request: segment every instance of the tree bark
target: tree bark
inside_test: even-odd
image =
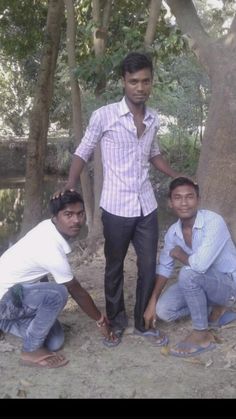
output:
[[[21,229],[21,235],[24,234],[31,228],[40,221],[42,208],[43,181],[45,156],[49,123],[49,111],[53,94],[53,88],[54,76],[60,41],[61,28],[61,24],[63,16],[64,8],[63,0],[49,0],[48,5],[48,11],[45,35],[45,39],[39,71],[34,100],[29,122],[29,136],[27,148],[26,174],[25,195],[25,201],[22,226]]]
[[[70,75],[71,94],[72,102],[72,112],[73,128],[75,140],[76,147],[80,142],[83,136],[83,123],[81,101],[81,96],[80,87],[77,79],[75,75],[76,63],[76,53],[75,49],[76,37],[76,21],[73,0],[65,0],[65,3],[67,15],[67,46],[68,60]],[[88,230],[91,231],[93,224],[94,201],[93,197],[92,188],[91,182],[87,165],[85,165],[80,177],[82,191],[85,205]]]

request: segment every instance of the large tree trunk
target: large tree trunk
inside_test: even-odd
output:
[[[59,47],[61,28],[61,22],[63,17],[64,9],[63,0],[49,0],[48,5],[48,10],[44,44],[36,88],[33,106],[30,116],[29,124],[30,126],[28,143],[27,148],[26,174],[25,195],[25,201],[23,219],[21,231],[21,236],[41,220],[43,184],[44,164],[46,151],[47,137],[49,122],[49,111],[53,94],[53,83],[55,70]]]
[[[75,145],[77,146],[80,142],[82,138],[83,134],[83,124],[81,102],[80,86],[75,75],[76,63],[76,58],[75,45],[76,39],[75,30],[76,26],[75,21],[75,16],[74,5],[73,0],[65,0],[66,9],[67,13],[67,43],[68,61],[70,73],[71,94],[72,100],[72,110],[73,128],[75,139]],[[80,178],[83,195],[85,206],[87,223],[89,232],[92,230],[93,222],[94,202],[91,182],[87,165],[86,165],[83,170]]]
[[[234,239],[236,242],[236,220],[234,207],[236,200],[236,89],[236,15],[227,36],[217,40],[209,37],[202,26],[192,1],[178,0],[166,0],[171,8],[183,33],[188,35],[190,41],[190,45],[199,60],[205,67],[210,77],[212,88],[212,92],[209,112],[203,139],[197,175],[200,186],[200,191],[202,198],[202,207],[208,208],[219,212],[227,221]]]
[[[211,79],[212,85],[212,94],[207,123],[203,139],[197,174],[197,177],[201,188],[202,206],[216,211],[223,215],[229,225],[235,241],[236,239],[236,218],[235,214],[236,192],[236,57],[235,53],[222,42],[212,46],[212,64],[211,62],[212,75]]]

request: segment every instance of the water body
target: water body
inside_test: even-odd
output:
[[[19,233],[23,215],[24,203],[24,195],[25,179],[22,177],[18,177],[14,178],[0,178],[0,254],[15,242],[18,234]],[[43,205],[42,219],[50,217],[48,206],[50,197],[55,191],[60,189],[64,183],[64,180],[57,177],[50,176],[44,178]]]

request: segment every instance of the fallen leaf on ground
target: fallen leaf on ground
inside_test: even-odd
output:
[[[12,345],[9,343],[5,341],[0,341],[0,352],[10,352],[15,350],[16,348]]]
[[[212,359],[208,359],[210,360],[206,361],[205,366],[207,368],[213,364],[213,360]]]
[[[26,398],[27,398],[27,394],[25,390],[21,389],[19,389],[17,393],[17,397]]]
[[[167,344],[165,347],[164,345],[161,349],[160,353],[165,356],[168,356],[170,352],[170,348]]]

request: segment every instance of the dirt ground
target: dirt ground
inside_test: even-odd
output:
[[[165,353],[159,348],[153,346],[143,338],[133,335],[133,312],[136,281],[136,259],[132,248],[130,248],[125,262],[125,298],[127,311],[129,318],[129,325],[121,343],[118,347],[107,349],[102,343],[102,338],[94,321],[87,317],[77,306],[71,298],[60,317],[65,330],[65,344],[63,351],[70,361],[67,366],[56,369],[48,369],[24,367],[19,365],[19,357],[21,346],[20,339],[9,335],[2,338],[0,342],[0,386],[1,390],[0,397],[4,399],[68,399],[72,398],[93,399],[120,399],[201,398],[236,398],[236,344],[235,339],[236,323],[224,327],[216,334],[219,341],[216,349],[193,358],[182,359],[173,357]],[[103,248],[100,248],[93,260],[76,267],[76,255],[72,255],[73,264],[79,280],[91,294],[99,308],[104,310],[103,276],[104,268]],[[191,323],[188,319],[170,324],[159,323],[160,328],[168,335],[171,344],[177,342],[191,330]]]

